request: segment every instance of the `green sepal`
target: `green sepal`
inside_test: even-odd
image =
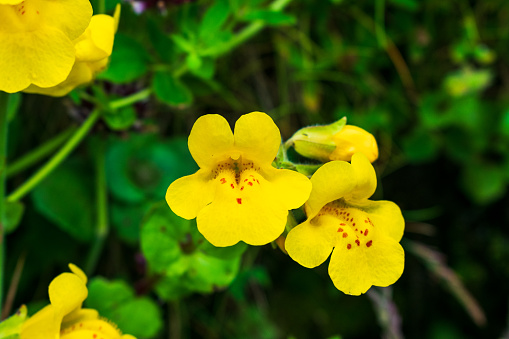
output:
[[[19,333],[20,335],[22,325],[26,319],[27,313],[27,309],[25,305],[22,305],[16,312],[15,314],[0,323],[0,338],[5,339],[15,339],[19,338]]]

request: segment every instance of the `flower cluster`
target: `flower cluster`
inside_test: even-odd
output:
[[[394,283],[402,274],[404,266],[404,252],[399,242],[403,235],[404,221],[399,207],[391,201],[369,201],[376,188],[376,174],[371,163],[379,156],[376,141],[371,134],[355,126],[345,126],[346,119],[330,125],[304,128],[296,133],[285,145],[294,146],[301,155],[326,162],[309,179],[296,171],[274,168],[272,164],[278,154],[285,153],[278,128],[267,114],[254,112],[239,118],[232,133],[228,122],[219,115],[204,115],[197,120],[189,136],[189,150],[200,168],[195,174],[178,179],[169,186],[166,195],[167,203],[176,214],[187,219],[197,218],[198,230],[215,246],[231,246],[242,240],[251,245],[263,245],[277,240],[281,246],[281,236],[292,224],[287,222],[288,211],[305,205],[306,220],[289,231],[284,246],[290,257],[303,266],[311,268],[322,264],[332,252],[329,268],[329,274],[335,286],[346,294],[359,295],[364,293],[372,286],[387,286]]]
[[[19,335],[20,339],[42,339],[55,338],[68,339],[91,338],[116,339],[137,339],[130,335],[122,335],[115,325],[106,319],[100,318],[97,311],[93,309],[82,309],[81,305],[88,295],[88,291],[86,287],[87,278],[83,271],[73,264],[69,264],[72,273],[63,273],[56,277],[49,285],[49,291],[50,305],[46,306],[23,323]]]
[[[92,81],[96,73],[105,68],[112,50],[114,36],[118,25],[119,7],[117,7],[114,17],[103,15],[92,16],[92,8],[89,0],[65,0],[56,2],[51,0],[0,0],[0,63],[0,84],[0,90],[10,93],[22,91],[57,96],[63,96],[79,85]]]

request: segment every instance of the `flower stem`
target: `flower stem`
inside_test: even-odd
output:
[[[66,141],[73,133],[77,128],[73,126],[54,137],[35,149],[24,155],[15,161],[8,165],[6,172],[7,179],[8,178],[30,167],[45,157],[49,155]]]
[[[8,94],[0,91],[0,305],[3,305],[3,294],[4,272],[4,258],[5,248],[4,229],[6,202],[4,198],[5,197],[6,169],[7,145],[8,121],[7,114]]]
[[[150,88],[146,88],[148,89],[141,90],[141,91],[126,97],[111,101],[109,104],[109,108],[114,109],[116,109],[127,106],[140,101],[148,98],[152,92]]]
[[[75,133],[59,151],[28,180],[7,197],[7,201],[11,202],[18,201],[28,193],[56,168],[79,144],[92,128],[100,116],[100,110],[94,110],[83,124],[79,128]]]
[[[105,240],[109,232],[108,213],[107,187],[106,182],[105,144],[105,140],[99,140],[99,145],[96,157],[96,186],[97,226],[95,234],[96,238],[88,256],[88,260],[86,266],[86,273],[88,276],[92,275],[96,267],[99,258],[102,251]]]

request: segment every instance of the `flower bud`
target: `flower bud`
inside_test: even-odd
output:
[[[300,154],[305,157],[325,162],[336,160],[350,161],[353,154],[358,152],[362,153],[368,158],[370,162],[374,162],[378,157],[378,149],[376,141],[373,135],[363,129],[356,126],[346,125],[346,118],[342,118],[336,122],[328,125],[307,127],[299,130],[288,141],[289,144],[294,146],[295,150]]]

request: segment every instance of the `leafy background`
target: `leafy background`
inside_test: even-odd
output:
[[[16,287],[11,311],[26,303],[30,315],[47,303],[47,285],[71,261],[89,273],[89,297],[85,303],[118,324],[122,330],[142,338],[371,338],[507,338],[509,334],[509,196],[507,189],[509,178],[509,3],[504,0],[463,1],[423,0],[322,0],[274,0],[158,1],[146,0],[122,4],[122,15],[109,68],[92,87],[75,90],[69,97],[58,99],[34,95],[12,96],[12,107],[19,105],[18,113],[10,116],[8,192],[22,184],[73,132],[95,109],[101,109],[103,118],[74,153],[20,202],[8,204],[7,281]],[[256,110],[266,112],[276,121],[285,139],[302,126],[329,123],[346,115],[349,123],[363,127],[377,137],[381,155],[375,165],[380,181],[374,198],[392,200],[401,206],[407,222],[403,245],[407,255],[404,275],[392,288],[374,289],[362,297],[348,297],[335,289],[327,275],[326,264],[314,270],[304,269],[273,246],[214,249],[196,230],[194,222],[175,217],[163,201],[165,190],[172,181],[198,169],[187,150],[186,137],[198,115],[220,113],[233,123],[240,115]],[[45,151],[38,162],[16,168],[18,159],[42,145]],[[104,7],[111,13],[116,2],[107,0]]]

